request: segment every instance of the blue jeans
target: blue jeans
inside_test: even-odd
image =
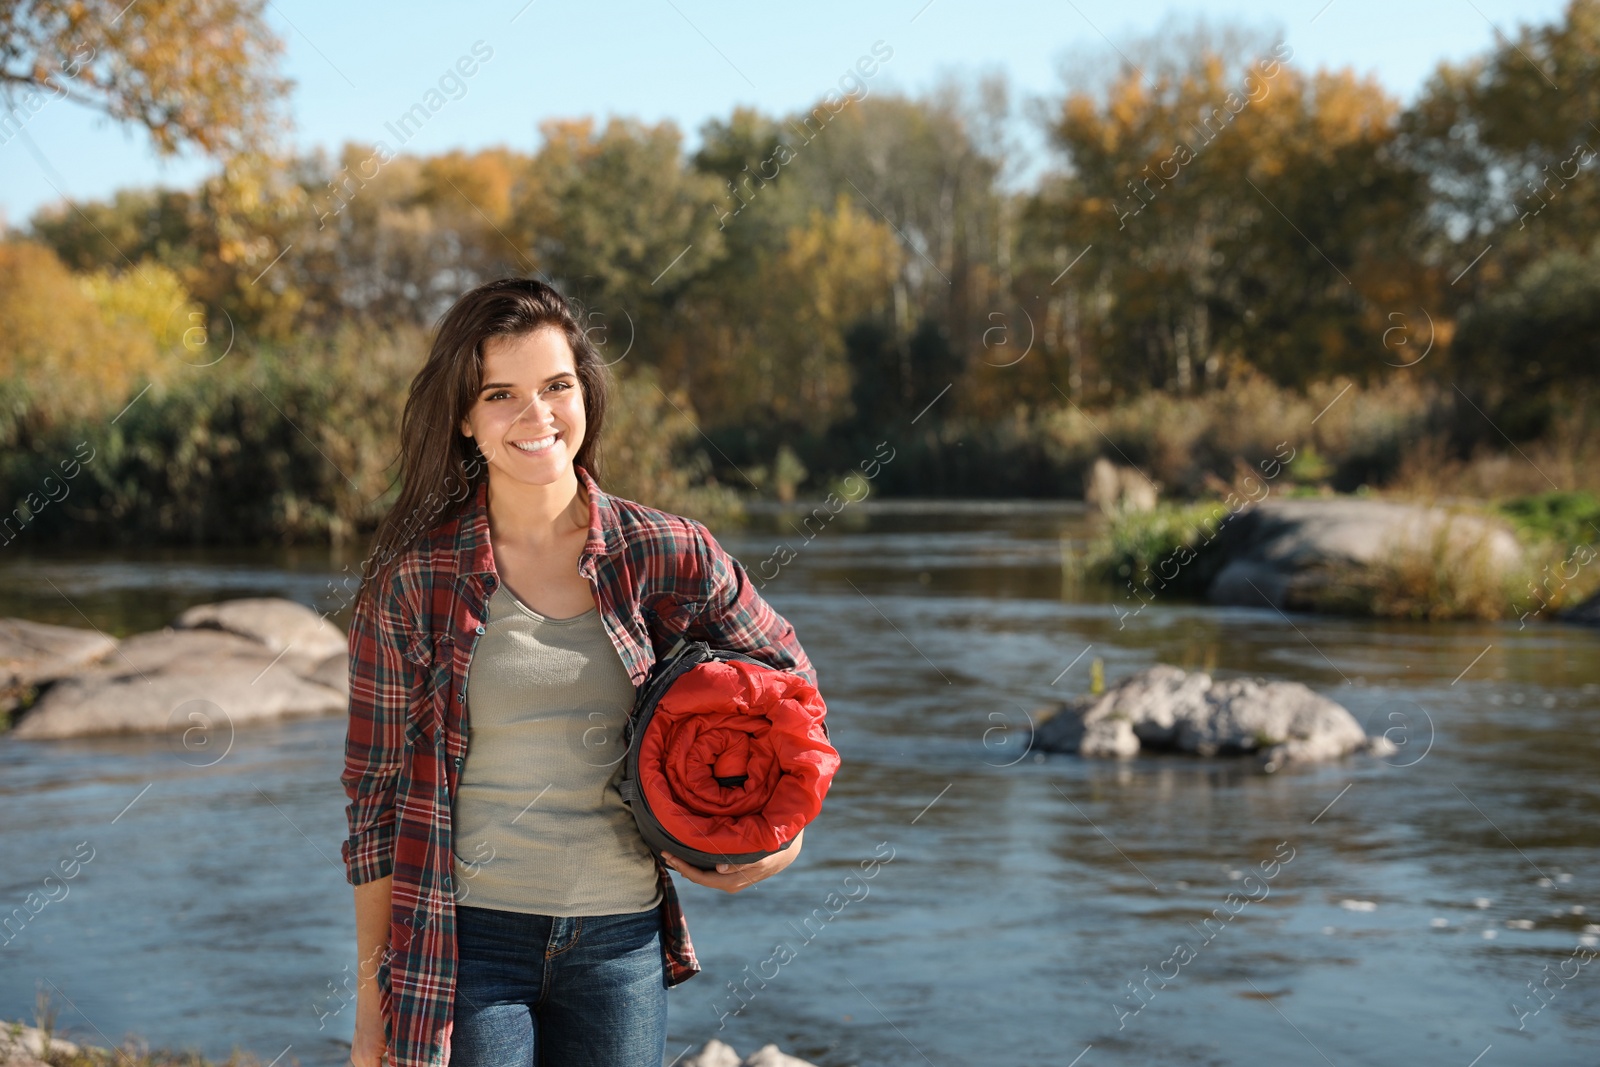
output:
[[[667,1003],[658,909],[615,915],[561,917],[457,905],[459,961],[450,1056],[450,1067],[662,1067],[667,1034]]]

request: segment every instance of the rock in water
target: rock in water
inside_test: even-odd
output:
[[[8,736],[21,739],[46,739],[126,732],[206,729],[202,732],[295,716],[339,713],[347,708],[347,638],[337,629],[304,605],[272,598],[248,598],[193,607],[180,616],[175,626],[97,645],[90,630],[74,641],[55,640],[62,648],[100,650],[99,656],[74,668],[43,671],[56,676]]]
[[[740,1059],[736,1051],[730,1046],[713,1037],[694,1055],[682,1061],[683,1067],[740,1067]]]
[[[769,1043],[747,1057],[740,1067],[815,1067],[811,1063],[781,1052],[776,1044]]]
[[[1108,515],[1131,511],[1150,511],[1156,508],[1160,487],[1136,468],[1119,466],[1102,456],[1097,457],[1085,475],[1084,501]]]
[[[211,628],[233,633],[252,639],[268,647],[275,653],[289,649],[314,662],[347,651],[347,635],[310,608],[288,599],[264,597],[237,599],[193,606],[182,613],[171,625],[176,629]]]
[[[29,688],[50,683],[106,656],[116,647],[116,639],[96,631],[35,622],[18,618],[0,618],[0,712],[9,711],[20,703]]]
[[[91,1048],[98,1053],[108,1053],[109,1050],[95,1046],[85,1046],[51,1035],[47,1043],[44,1031],[20,1022],[0,1022],[0,1063],[8,1067],[46,1067],[45,1054],[47,1045],[52,1056],[64,1056],[75,1057],[82,1055]],[[17,1033],[12,1035],[13,1027]]]
[[[1135,755],[1140,751],[1141,744],[1128,719],[1119,718],[1106,718],[1085,724],[1083,736],[1078,748],[1080,754],[1089,757],[1125,757]]]
[[[1144,751],[1177,751],[1203,756],[1255,754],[1271,768],[1287,763],[1336,759],[1352,753],[1390,754],[1396,749],[1383,737],[1370,737],[1344,707],[1299,683],[1242,678],[1214,681],[1206,672],[1190,672],[1168,665],[1156,665],[1122,680],[1099,697],[1079,697],[1047,712],[1035,725],[1034,744],[1045,751],[1074,752],[1086,757],[1124,757]]]

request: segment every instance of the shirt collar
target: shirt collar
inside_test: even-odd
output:
[[[589,504],[589,534],[579,557],[579,572],[591,576],[599,557],[611,555],[623,546],[623,538],[616,509],[609,495],[603,491],[583,466],[574,463],[575,470],[583,485]],[[487,507],[488,478],[484,478],[477,487],[458,526],[456,541],[458,577],[496,574],[490,537]]]

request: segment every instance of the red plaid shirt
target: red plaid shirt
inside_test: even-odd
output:
[[[395,1067],[440,1067],[449,1061],[457,962],[451,814],[468,738],[467,674],[477,637],[484,634],[488,599],[498,582],[489,537],[486,481],[458,515],[423,536],[401,555],[384,592],[357,605],[349,633],[350,698],[344,772],[349,835],[340,848],[351,885],[393,874],[390,944],[377,973],[387,1030],[388,1062]],[[757,593],[741,564],[723,550],[703,524],[603,492],[584,468],[577,467],[589,499],[590,530],[576,569],[591,581],[601,618],[637,689],[656,660],[684,632],[715,647],[738,649],[816,683],[815,673],[790,624]],[[657,857],[665,982],[670,988],[701,971],[668,866]]]

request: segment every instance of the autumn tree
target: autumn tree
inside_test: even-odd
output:
[[[286,278],[307,295],[302,326],[322,330],[350,316],[381,326],[431,325],[461,293],[490,278],[535,271],[535,254],[514,239],[513,204],[530,198],[531,157],[501,147],[472,153],[456,151],[429,157],[393,154],[383,146],[351,143],[333,160],[320,155],[302,162],[298,177],[305,200],[292,250],[285,260]]]
[[[67,99],[147,130],[157,151],[170,156],[189,144],[220,158],[259,145],[279,127],[275,108],[291,84],[273,73],[283,45],[263,21],[263,0],[0,0],[0,81],[12,124],[41,108],[50,98]]]
[[[1419,279],[1399,240],[1420,202],[1415,176],[1392,156],[1398,106],[1376,83],[1347,71],[1304,73],[1289,65],[1289,46],[1221,40],[1202,27],[1186,34],[1165,33],[1130,49],[1142,62],[1125,61],[1102,85],[1070,90],[1056,105],[1048,130],[1066,165],[1043,183],[1025,212],[1029,293],[1048,293],[1034,309],[1049,349],[1041,363],[1056,368],[1054,387],[1087,399],[1159,388],[1185,392],[1225,383],[1230,365],[1251,364],[1285,384],[1299,385],[1335,372],[1360,372],[1379,363],[1385,311],[1415,307]]]

